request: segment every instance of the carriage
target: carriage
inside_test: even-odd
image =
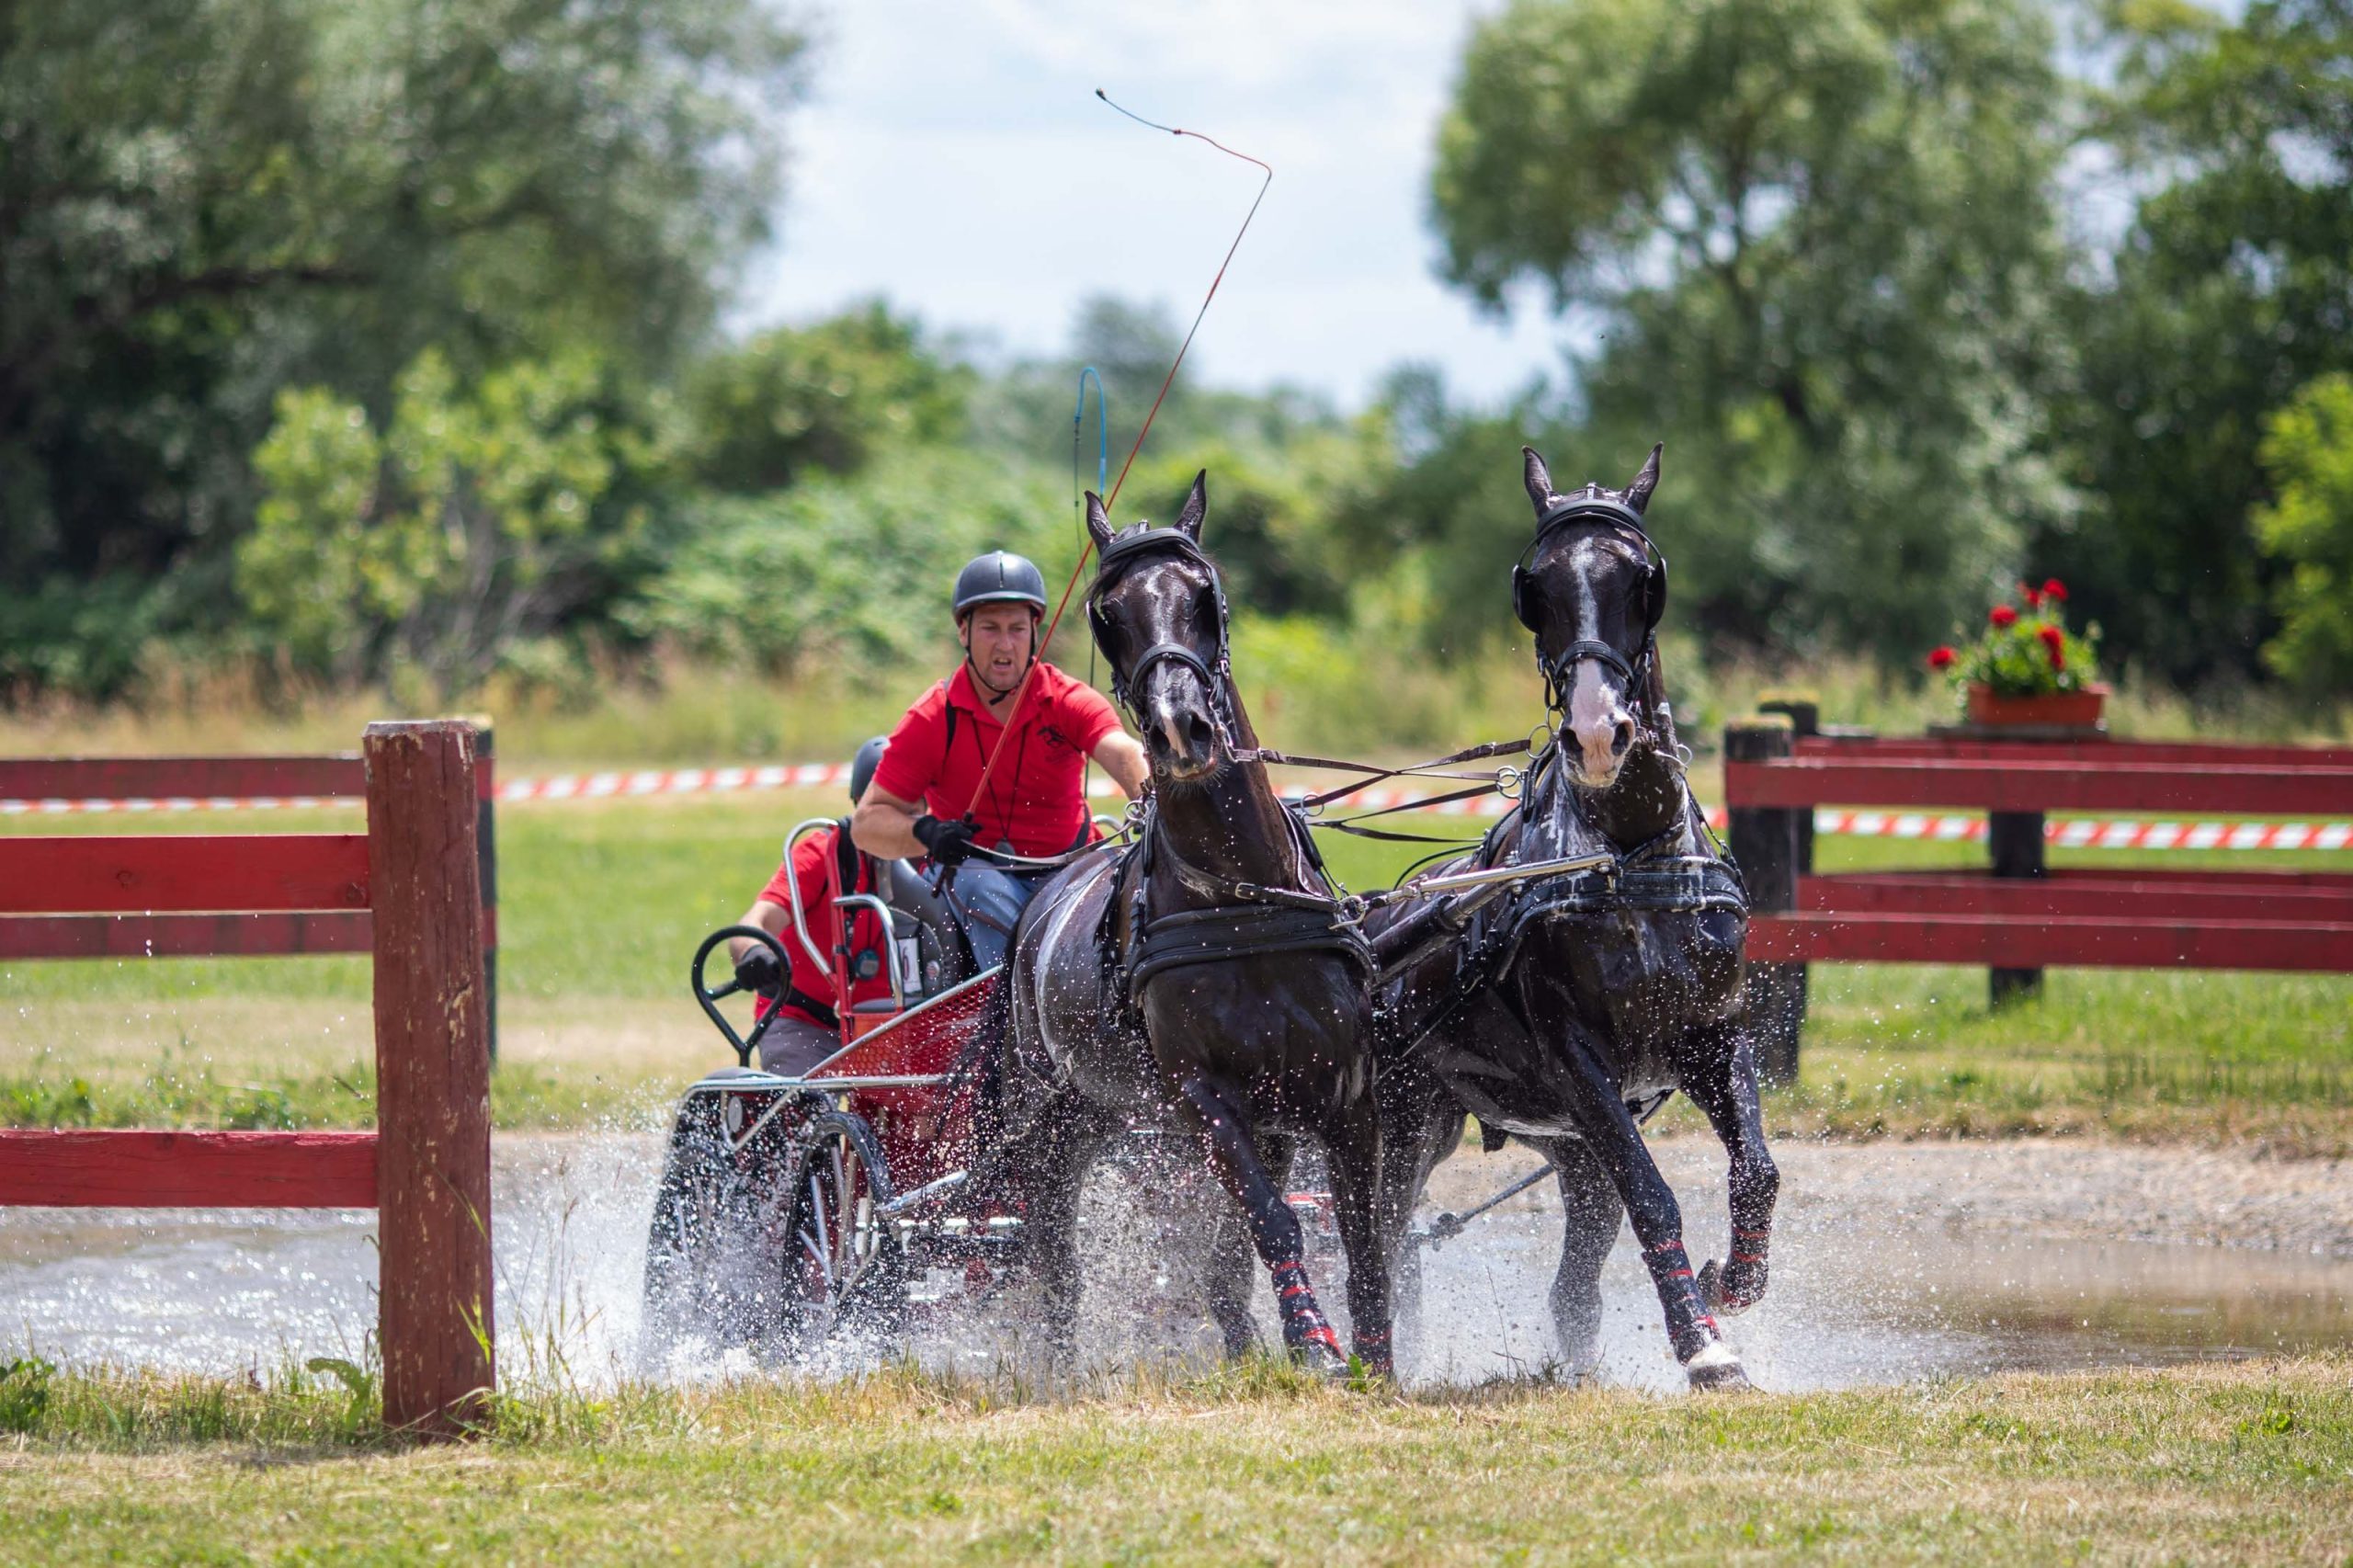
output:
[[[835,930],[813,933],[802,921],[796,890],[792,927],[781,938],[747,925],[719,928],[699,942],[689,968],[692,994],[737,1059],[691,1084],[678,1105],[651,1226],[644,1274],[644,1337],[653,1348],[691,1342],[785,1355],[806,1352],[847,1331],[889,1337],[939,1310],[988,1298],[1017,1275],[1025,1245],[1018,1187],[974,1176],[986,1153],[976,1114],[979,1080],[967,1057],[1003,971],[975,966],[956,910],[904,862],[882,862],[881,892],[835,898]],[[789,972],[783,942],[801,942],[830,979],[841,1049],[798,1077],[756,1068],[759,1041],[778,1013],[764,1007],[742,1028],[722,1005],[742,993],[731,976],[713,985],[705,971],[732,937],[767,944]],[[1155,1131],[1139,1128],[1108,1157],[1183,1200],[1204,1195],[1196,1167]],[[1291,1205],[1325,1251],[1335,1244],[1328,1193],[1291,1193]],[[861,911],[884,933],[879,946],[854,950],[847,938]],[[797,824],[784,842],[785,867],[801,837],[834,824],[823,817]],[[886,978],[889,996],[854,1000],[860,980]]]

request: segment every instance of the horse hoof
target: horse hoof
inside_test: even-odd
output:
[[[1295,1363],[1317,1376],[1335,1379],[1345,1378],[1348,1372],[1348,1360],[1339,1353],[1335,1345],[1323,1339],[1309,1339],[1290,1347],[1290,1353]]]
[[[1728,1345],[1719,1342],[1703,1349],[1684,1364],[1689,1385],[1694,1391],[1715,1391],[1745,1389],[1753,1387],[1737,1356]]]
[[[1696,1281],[1696,1286],[1701,1301],[1711,1314],[1718,1316],[1733,1316],[1745,1310],[1748,1303],[1735,1301],[1726,1296],[1723,1287],[1723,1271],[1718,1261],[1711,1259],[1702,1267]]]

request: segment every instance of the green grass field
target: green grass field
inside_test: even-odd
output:
[[[2353,979],[2235,973],[2053,971],[2040,1002],[1989,1011],[1983,971],[1904,966],[1818,966],[1802,1083],[1773,1098],[1777,1130],[1861,1135],[2104,1131],[2127,1136],[2265,1139],[2281,1152],[2353,1152]],[[659,1120],[679,1085],[728,1058],[685,992],[685,965],[698,937],[742,912],[772,869],[782,834],[797,820],[844,809],[832,793],[785,793],[507,807],[499,816],[502,1059],[493,1100],[503,1127]],[[368,962],[360,957],[13,964],[0,969],[0,1118],[15,1124],[294,1126],[365,1123],[372,1114]],[[2062,864],[2353,868],[2353,854],[2059,852]],[[357,810],[137,818],[140,832],[357,828]],[[1977,846],[1823,838],[1822,869],[1972,862]],[[1330,846],[1335,870],[1358,888],[1387,883],[1409,856],[1398,847],[1344,839]],[[124,832],[130,818],[18,818],[0,831]]]
[[[779,1381],[505,1399],[483,1443],[422,1449],[384,1442],[367,1424],[367,1403],[327,1376],[270,1385],[102,1373],[0,1381],[1,1525],[17,1562],[870,1561],[1386,1563],[1642,1561],[2339,1562],[2353,1546],[2353,1361],[2322,1358],[2069,1376],[2019,1376],[1825,1394],[1672,1398],[1528,1383],[1415,1393],[1323,1385],[1266,1360],[1183,1378],[1129,1372],[1048,1397],[998,1381],[953,1381],[900,1370],[833,1384]]]

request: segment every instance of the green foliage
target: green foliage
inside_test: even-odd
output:
[[[1598,324],[1604,344],[1586,363],[1580,449],[1550,453],[1556,475],[1613,474],[1662,437],[1684,610],[1750,642],[1787,643],[1824,632],[1893,652],[2004,575],[2026,524],[2063,521],[2075,503],[2043,447],[2041,400],[2059,362],[2050,311],[2062,257],[2049,189],[2065,143],[2050,108],[2063,97],[2045,15],[2025,0],[1938,0],[1903,6],[1852,0],[1520,0],[1475,29],[1439,140],[1432,198],[1449,278],[1497,310],[1517,283],[1541,285],[1556,309]]]
[[[916,326],[877,301],[803,329],[777,328],[703,359],[688,372],[682,392],[688,433],[683,459],[688,474],[705,486],[730,493],[754,494],[784,488],[809,468],[844,474],[862,470],[877,449],[947,442],[961,434],[972,372],[947,363],[924,342]]]
[[[1930,667],[1947,671],[1958,693],[1978,683],[2002,697],[2033,697],[2086,689],[2099,678],[2094,652],[2100,630],[2095,625],[2080,637],[2067,629],[2064,613],[2065,591],[2054,579],[2039,590],[2021,583],[2018,604],[2002,603],[1991,608],[1985,626],[1961,648],[1940,647],[1929,655]]]
[[[317,388],[281,393],[278,422],[254,456],[266,492],[254,529],[237,550],[238,585],[254,621],[307,666],[347,679],[381,676],[401,655],[426,670],[446,699],[473,687],[520,642],[560,631],[572,614],[604,592],[647,532],[647,508],[631,483],[658,463],[658,448],[597,361],[585,352],[502,368],[461,387],[446,356],[428,350],[399,379],[391,425],[380,437],[363,408]]]
[[[591,344],[633,370],[665,366],[711,321],[722,270],[762,235],[779,164],[768,106],[797,90],[800,40],[769,8],[745,0],[496,0],[454,7],[416,0],[50,0],[11,8],[0,39],[0,582],[137,584],[130,630],[147,620],[217,633],[233,609],[225,564],[256,500],[246,458],[269,426],[279,389],[320,384],[382,416],[397,373],[438,346],[463,378]],[[0,609],[0,676],[112,692],[132,673],[96,613],[47,621]]]
[[[0,1432],[27,1433],[38,1429],[50,1403],[51,1386],[59,1369],[55,1364],[36,1356],[15,1358],[0,1365]]]
[[[692,652],[774,672],[790,671],[822,654],[856,667],[904,665],[920,651],[937,654],[949,632],[948,591],[954,572],[968,557],[994,548],[1016,550],[1049,562],[1069,559],[1070,505],[1045,472],[957,448],[927,448],[893,452],[855,477],[813,474],[790,489],[757,497],[714,497],[697,502],[685,514],[669,562],[623,613],[623,624],[640,635],[663,638]]]
[[[2353,684],[2353,375],[2340,374],[2316,381],[2267,423],[2259,455],[2276,487],[2277,502],[2256,508],[2253,521],[2265,550],[2288,563],[2289,571],[2274,590],[2281,630],[2264,650],[2266,661],[2281,674],[2315,693],[2341,691]]]
[[[2082,588],[2084,606],[2109,628],[2114,648],[2177,682],[2256,670],[2255,653],[2276,630],[2267,611],[2281,568],[2267,562],[2255,540],[2254,510],[2271,494],[2260,449],[2268,420],[2316,378],[2353,368],[2353,11],[2337,0],[2270,0],[2247,6],[2237,22],[2181,4],[2116,5],[2108,11],[2118,80],[2096,131],[2146,190],[2106,280],[2098,273],[2071,308],[2068,330],[2080,347],[2079,392],[2064,411],[2064,430],[2086,488],[2099,499],[2075,528],[2037,541],[2033,553]]]

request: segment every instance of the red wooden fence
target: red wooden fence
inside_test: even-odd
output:
[[[204,1132],[146,1131],[0,1131],[0,1204],[163,1207],[377,1207],[380,1214],[380,1327],[386,1424],[427,1435],[450,1435],[478,1416],[494,1377],[490,1227],[488,921],[480,841],[485,785],[471,725],[446,721],[369,725],[359,759],[207,759],[199,765],[222,793],[280,792],[297,776],[315,793],[353,792],[345,766],[358,767],[369,815],[367,835],[0,837],[0,952],[16,921],[37,927],[14,944],[56,957],[62,930],[97,950],[142,931],[185,941],[184,951],[331,950],[263,944],[303,939],[302,921],[371,920],[316,928],[338,950],[373,948],[379,1123],[374,1132]],[[149,762],[0,764],[0,795],[40,768],[40,794],[90,794],[101,773],[117,787],[162,797],[159,778],[188,778],[185,758],[169,776]]]
[[[58,847],[26,851],[18,878],[0,884],[0,960],[304,955],[369,951],[373,921],[364,886],[343,894],[317,884],[323,869],[298,835],[108,836],[113,862],[97,862],[70,847],[84,839],[24,840]],[[329,801],[366,797],[364,758],[352,753],[321,756],[179,756],[132,758],[0,758],[0,800],[120,802],[266,798]],[[497,1050],[494,767],[492,730],[477,722],[475,782],[485,966],[490,984],[490,1050],[494,1062]],[[350,852],[364,881],[364,853],[355,846]],[[145,912],[132,916],[110,912],[135,905]],[[288,879],[290,872],[311,877],[310,886]]]
[[[1751,877],[1753,912],[1748,945],[1762,1059],[1780,1076],[1793,1071],[1808,962],[1837,960],[1984,965],[1993,971],[1995,999],[2038,985],[2043,966],[2164,967],[2353,972],[2353,874],[2251,870],[2048,869],[2043,860],[2045,811],[2075,810],[2337,816],[2353,809],[2353,749],[2106,740],[2005,742],[1979,737],[1887,739],[1801,733],[1811,715],[1798,714],[1799,728],[1740,725],[1727,731],[1725,789],[1735,853]],[[1814,806],[1979,807],[1989,811],[1989,871],[1928,870],[1816,875],[1808,824]]]

